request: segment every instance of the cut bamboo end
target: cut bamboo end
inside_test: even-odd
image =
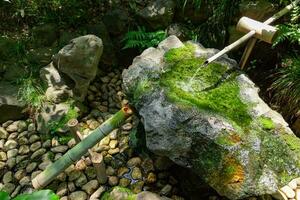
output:
[[[107,180],[106,167],[103,159],[103,155],[101,153],[91,152],[90,153],[91,160],[95,169],[97,177],[98,182],[101,184],[103,184],[107,182]]]

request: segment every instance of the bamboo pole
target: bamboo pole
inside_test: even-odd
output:
[[[59,159],[49,166],[40,174],[32,180],[32,184],[35,189],[39,189],[44,187],[50,183],[53,179],[68,167],[74,162],[78,160],[91,148],[95,145],[108,134],[113,130],[121,125],[133,112],[129,107],[124,107],[101,125],[74,147],[71,149]]]
[[[106,183],[107,179],[106,168],[103,158],[102,154],[98,153],[95,152],[90,149],[88,151],[90,159],[95,169],[97,177],[98,182],[101,184],[102,184]],[[78,143],[83,140],[83,136],[81,134],[78,130],[77,125],[78,125],[78,121],[75,119],[71,119],[70,121],[69,119],[68,125],[70,129],[71,134],[76,138],[78,139],[78,141],[75,139],[77,142]]]
[[[239,64],[242,70],[245,66],[249,57],[250,57],[252,51],[257,41],[257,38],[251,38],[247,44],[247,45],[245,49]],[[262,23],[266,24],[270,24],[274,22],[278,19],[285,15],[286,14],[294,8],[300,1],[300,0],[296,0],[290,4],[283,9],[277,13],[275,14],[264,22]]]

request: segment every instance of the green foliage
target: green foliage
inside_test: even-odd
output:
[[[258,119],[264,129],[270,130],[275,128],[275,124],[274,123],[270,118],[265,117],[261,117]]]
[[[77,118],[78,116],[78,111],[73,101],[68,102],[68,103],[70,106],[66,114],[65,114],[57,121],[50,122],[48,125],[49,130],[50,128],[50,133],[52,134],[56,134],[56,132],[65,127],[67,123],[70,119]]]
[[[276,39],[274,43],[274,45],[276,45],[284,41],[288,41],[292,43],[294,43],[300,45],[300,25],[298,24],[282,24],[278,26],[279,30],[279,35]]]
[[[134,200],[136,199],[136,195],[134,195],[130,189],[118,186],[113,187],[111,190],[110,190],[106,192],[101,196],[100,200],[114,200],[114,199],[110,194],[110,193],[112,190],[116,190],[120,192],[121,193],[123,193],[124,197],[126,193],[127,194],[127,198],[122,198],[125,200]]]
[[[225,117],[238,125],[245,126],[249,125],[252,119],[248,112],[248,108],[239,97],[240,91],[239,87],[235,79],[238,73],[232,73],[228,79],[223,81],[216,87],[209,90],[204,90],[202,89],[215,84],[222,76],[228,70],[226,66],[215,63],[210,64],[201,70],[199,72],[195,78],[195,80],[191,85],[187,85],[197,69],[201,66],[205,59],[206,58],[199,58],[191,57],[194,51],[192,45],[187,45],[184,47],[173,49],[166,53],[166,61],[171,65],[170,70],[163,74],[162,75],[160,81],[161,86],[165,87],[169,98],[174,101],[183,103],[185,105],[197,106],[199,108],[209,112],[213,112]],[[191,94],[190,90],[194,91]]]
[[[38,81],[30,76],[27,78],[26,78],[19,80],[19,82],[20,88],[18,92],[18,96],[19,100],[31,108],[35,109],[40,109],[45,100],[44,91],[40,85],[39,85]]]
[[[283,113],[288,116],[295,112],[299,109],[300,101],[300,58],[298,57],[291,57],[286,59],[285,59],[282,64],[282,68],[274,75],[275,79],[270,88],[271,90],[275,92],[274,96],[273,97],[273,103],[274,103],[280,106]]]
[[[30,194],[24,194],[18,195],[18,196],[14,198],[10,198],[8,194],[8,193],[0,191],[0,199],[3,200],[59,200],[59,197],[54,193],[50,190],[39,190],[41,191],[37,191]]]
[[[144,27],[138,27],[138,30],[136,31],[128,31],[123,40],[123,42],[125,42],[123,49],[132,48],[138,48],[136,49],[142,50],[149,47],[157,46],[160,42],[166,38],[166,34],[164,31],[158,30],[160,31],[151,32],[147,32]]]
[[[191,3],[196,10],[199,10],[201,8],[202,0],[177,0],[177,2],[180,6],[181,5],[183,11],[184,11],[188,3]]]

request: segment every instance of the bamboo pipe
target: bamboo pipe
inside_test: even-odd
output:
[[[41,173],[32,180],[32,184],[35,189],[39,189],[44,187],[50,183],[53,179],[68,167],[74,162],[78,160],[91,148],[95,145],[110,132],[121,125],[133,112],[130,108],[126,106],[119,111],[101,125],[74,147],[71,149],[59,159],[49,166]]]
[[[237,47],[248,40],[254,36],[256,32],[253,30],[252,30],[238,40],[226,47],[222,50],[213,56],[207,59],[204,63],[206,65],[212,62],[221,56],[227,53],[233,49]],[[295,0],[294,2],[287,6],[286,7],[275,14],[263,23],[264,24],[268,24],[272,23],[287,13],[297,5],[300,1],[300,0]],[[250,56],[250,53],[254,46],[257,39],[253,38],[255,41],[254,43],[250,44],[247,47],[241,60],[242,63],[243,61],[242,60],[247,60],[247,55],[248,53]],[[250,45],[252,45],[252,49],[251,47]],[[247,49],[247,53],[246,51]]]
[[[262,23],[266,24],[270,24],[274,22],[278,19],[285,15],[286,14],[294,8],[300,1],[300,0],[296,0],[290,4],[280,11]],[[256,42],[257,42],[257,38],[251,38],[247,44],[246,48],[245,49],[239,64],[242,70],[244,68],[251,53],[254,47]]]

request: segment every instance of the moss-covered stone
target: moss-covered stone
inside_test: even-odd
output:
[[[132,191],[130,189],[118,186],[114,187],[110,190],[106,192],[101,196],[100,200],[114,200],[118,199],[127,200],[134,200],[136,199],[136,195],[132,193]]]

